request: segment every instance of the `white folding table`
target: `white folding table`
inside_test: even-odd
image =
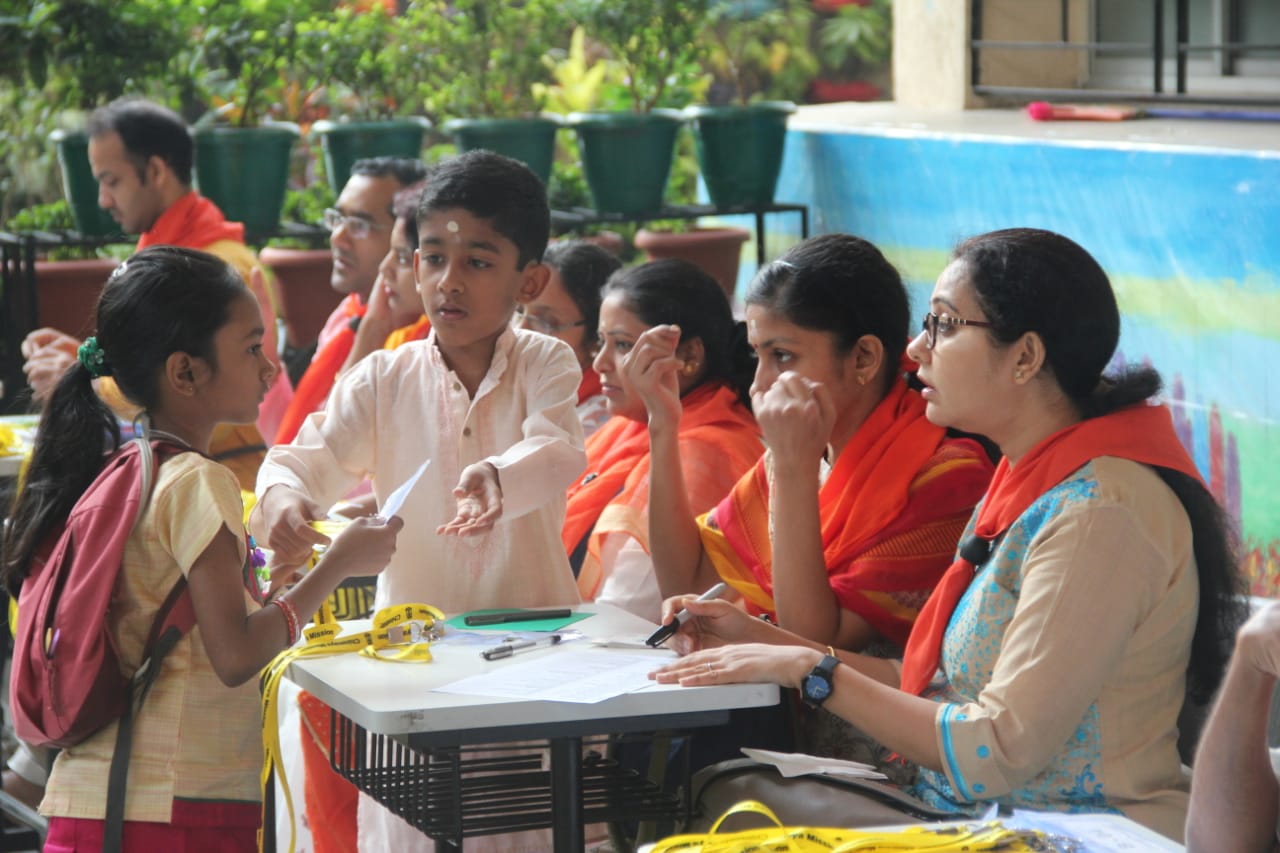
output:
[[[433,647],[433,662],[425,664],[393,664],[355,655],[297,660],[291,667],[288,677],[332,708],[331,758],[337,770],[436,840],[438,848],[453,849],[468,833],[468,805],[490,808],[505,796],[515,799],[515,787],[504,790],[502,773],[466,778],[458,748],[536,740],[548,742],[550,773],[512,771],[508,781],[536,779],[549,797],[540,803],[525,783],[519,790],[528,804],[510,806],[521,814],[519,828],[552,827],[556,851],[582,851],[585,823],[636,816],[628,801],[650,795],[637,781],[603,777],[626,774],[619,768],[603,771],[587,766],[594,805],[584,809],[583,737],[705,727],[726,723],[731,710],[776,705],[781,694],[777,685],[747,684],[687,688],[658,684],[592,704],[532,699],[508,699],[433,692],[435,688],[483,671],[496,671],[571,647],[584,648],[587,639],[570,644],[542,648],[494,662],[483,661],[475,646],[440,644]],[[655,625],[609,605],[576,605],[595,614],[571,626],[590,637],[643,636]],[[590,655],[636,655],[637,651],[591,646]],[[664,660],[655,654],[655,668]]]

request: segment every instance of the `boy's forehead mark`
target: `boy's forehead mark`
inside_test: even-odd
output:
[[[448,220],[446,224],[446,229],[451,233],[456,234],[459,232],[460,228],[459,224],[453,220]]]

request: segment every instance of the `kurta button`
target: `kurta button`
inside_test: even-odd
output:
[[[462,432],[465,437],[470,437],[471,433],[471,428],[469,427],[465,427]]]
[[[455,392],[462,391],[461,386],[459,382],[455,382],[453,385],[453,389]]]

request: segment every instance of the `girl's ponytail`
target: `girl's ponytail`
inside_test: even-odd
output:
[[[31,561],[38,547],[52,529],[65,518],[102,468],[106,455],[119,447],[121,442],[120,430],[115,416],[96,394],[91,371],[77,360],[67,371],[56,386],[45,406],[25,480],[15,500],[0,546],[0,579],[14,596],[28,572]]]

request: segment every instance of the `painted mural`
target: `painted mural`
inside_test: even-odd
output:
[[[950,247],[963,237],[997,228],[1027,226],[1057,230],[1082,244],[1096,256],[1111,276],[1124,317],[1118,361],[1148,362],[1160,370],[1179,433],[1211,489],[1238,524],[1254,594],[1280,598],[1280,314],[1280,153],[1130,144],[1091,144],[869,130],[791,131],[777,199],[810,204],[814,232],[847,231],[874,241],[899,267],[911,285],[913,303],[922,314],[934,279],[944,266]],[[770,255],[797,236],[794,224],[780,217],[770,227]]]

